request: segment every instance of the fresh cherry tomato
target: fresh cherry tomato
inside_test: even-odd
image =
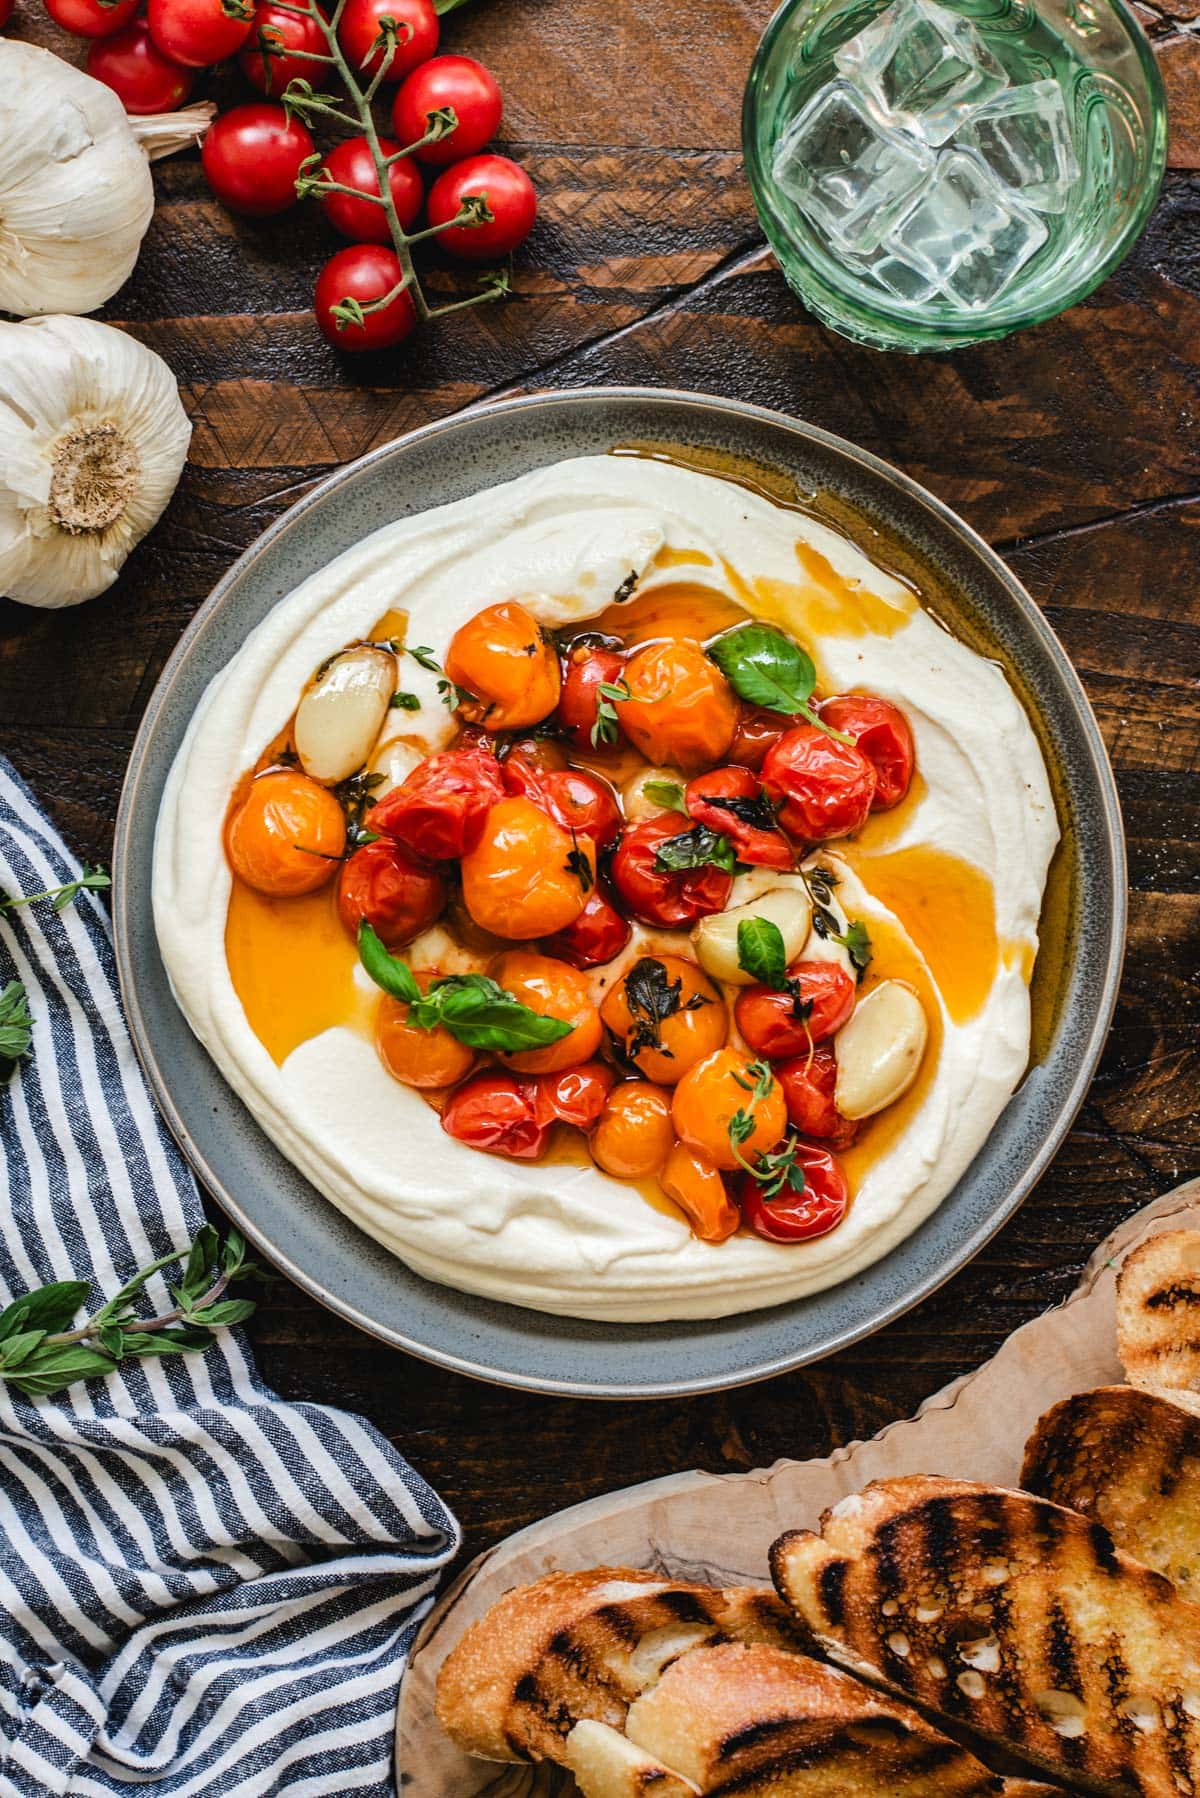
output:
[[[552,1125],[538,1120],[538,1091],[536,1081],[521,1081],[508,1074],[482,1073],[473,1076],[451,1094],[441,1114],[441,1127],[449,1134],[474,1148],[520,1160],[536,1160],[544,1153]]]
[[[720,991],[695,963],[672,955],[645,955],[635,962],[604,996],[599,1011],[619,1057],[647,1078],[663,1086],[675,1085],[693,1066],[723,1046],[728,1032],[728,1015]]]
[[[445,657],[446,676],[472,696],[459,702],[460,714],[470,722],[495,731],[527,728],[544,720],[557,706],[561,681],[558,658],[553,645],[528,609],[515,600],[485,607],[454,633]]]
[[[663,843],[689,831],[688,821],[672,812],[645,820],[623,831],[612,859],[611,876],[621,900],[632,915],[644,923],[672,928],[690,925],[702,917],[725,909],[734,879],[729,871],[711,862],[692,868],[669,870],[658,867],[656,858]]]
[[[598,848],[612,841],[621,829],[623,818],[616,796],[609,784],[600,777],[580,769],[542,769],[533,764],[522,751],[510,751],[503,763],[505,787],[511,793],[520,794],[545,807],[562,826],[592,840]]]
[[[911,782],[915,758],[915,748],[911,729],[902,710],[877,696],[851,693],[826,699],[818,708],[821,718],[832,727],[855,737],[858,750],[872,763],[876,773],[876,786],[871,809],[878,811],[890,809],[903,799]]]
[[[386,52],[379,42],[382,30],[381,20],[386,17],[394,20],[397,28],[396,41],[384,78],[385,83],[400,82],[413,70],[434,55],[439,39],[439,21],[432,0],[347,0],[338,28],[339,44],[357,74],[376,74]]]
[[[201,150],[202,169],[214,193],[230,211],[263,218],[286,210],[296,202],[295,182],[302,163],[315,152],[314,140],[306,127],[277,104],[259,100],[236,107],[216,117],[205,134]]]
[[[786,718],[778,712],[741,702],[733,742],[728,753],[729,760],[740,766],[756,770],[760,767],[767,751],[789,727]]]
[[[758,984],[741,990],[735,1004],[735,1022],[744,1039],[757,1054],[773,1060],[806,1055],[809,1049],[833,1036],[848,1020],[855,1006],[856,984],[841,966],[830,961],[796,962],[788,972],[788,989],[779,992]]]
[[[849,1204],[849,1189],[845,1174],[833,1156],[821,1146],[800,1141],[796,1145],[796,1165],[804,1171],[804,1191],[800,1194],[787,1185],[774,1197],[765,1199],[761,1185],[747,1173],[740,1183],[738,1194],[743,1221],[756,1233],[770,1241],[787,1242],[812,1239],[827,1234],[843,1220]]]
[[[678,1139],[699,1152],[716,1168],[731,1172],[777,1145],[788,1127],[788,1113],[779,1083],[772,1074],[751,1063],[746,1054],[725,1046],[691,1067],[675,1087],[671,1110]],[[739,1134],[735,1119],[743,1128]]]
[[[109,4],[102,4],[102,0],[45,0],[46,12],[61,28],[75,35],[86,38],[100,38],[108,36],[125,26],[137,11],[140,0],[109,0]],[[0,19],[0,24],[6,22],[7,10]]]
[[[403,273],[393,250],[377,244],[355,244],[336,253],[322,268],[315,287],[314,307],[320,331],[332,346],[345,352],[360,352],[393,346],[411,333],[418,321],[410,290],[395,291]],[[389,294],[394,296],[385,305],[364,313],[362,323],[344,321],[336,311],[346,299],[357,300],[363,307],[385,299]]]
[[[254,8],[250,0],[148,0],[146,15],[151,36],[160,50],[175,61],[191,68],[208,67],[237,54],[248,39],[253,25]]]
[[[560,1121],[586,1132],[594,1126],[604,1110],[606,1101],[615,1079],[612,1069],[602,1062],[592,1060],[556,1073],[543,1074],[537,1081],[537,1097],[535,1103],[538,1116],[548,1121]]]
[[[431,116],[450,108],[458,121],[451,131],[413,152],[424,162],[444,166],[481,151],[497,132],[502,114],[502,93],[493,75],[480,63],[464,55],[442,55],[425,62],[404,80],[396,95],[392,115],[394,133],[405,146],[417,144],[431,130]]]
[[[430,225],[448,225],[471,198],[484,201],[492,217],[484,222],[451,227],[438,233],[440,246],[454,256],[473,263],[507,256],[526,239],[534,226],[538,203],[532,181],[522,167],[503,155],[491,153],[468,157],[445,170],[435,181],[429,193],[428,214]]]
[[[503,799],[489,811],[481,841],[461,861],[463,899],[475,923],[505,939],[533,939],[565,929],[578,918],[595,883],[595,850],[589,839],[573,837],[544,810],[522,796]]]
[[[738,859],[748,864],[789,871],[794,866],[794,851],[776,824],[773,806],[764,795],[758,778],[749,770],[728,765],[697,777],[687,784],[684,801],[691,819],[727,836],[733,843]]]
[[[670,1099],[662,1088],[647,1081],[633,1080],[618,1085],[609,1094],[590,1138],[590,1148],[593,1159],[602,1170],[617,1178],[632,1180],[647,1178],[660,1172],[674,1144]]]
[[[630,656],[623,671],[631,699],[614,702],[618,719],[627,736],[650,762],[680,767],[687,773],[722,761],[734,739],[739,705],[725,677],[694,640],[671,639],[643,646]]]
[[[721,1172],[701,1153],[684,1143],[675,1143],[658,1177],[662,1192],[684,1212],[695,1236],[702,1241],[720,1243],[736,1232],[741,1222],[741,1215],[729,1198]]]
[[[469,1074],[476,1060],[476,1052],[453,1036],[443,1024],[427,1030],[409,1022],[409,1005],[382,994],[376,1022],[376,1045],[380,1058],[390,1074],[401,1083],[424,1090],[454,1086]],[[426,991],[434,975],[424,972],[415,976],[422,991]]]
[[[775,1065],[774,1071],[782,1090],[789,1120],[798,1132],[804,1136],[830,1140],[845,1147],[857,1134],[857,1125],[837,1112],[835,1100],[837,1065],[832,1045],[822,1044],[811,1051]]]
[[[129,113],[136,116],[151,115],[178,109],[185,104],[192,90],[194,75],[164,54],[153,41],[145,18],[136,18],[122,30],[92,44],[87,56],[86,73],[113,89]]]
[[[415,854],[431,861],[460,859],[478,845],[491,807],[505,795],[501,767],[491,753],[476,749],[455,749],[435,754],[415,767],[401,783],[371,809],[371,829],[394,838]]]
[[[354,242],[391,244],[389,223],[384,208],[369,198],[359,198],[343,193],[323,193],[317,188],[320,206],[330,225]],[[329,181],[357,189],[360,193],[378,196],[381,190],[367,138],[361,135],[340,141],[323,159],[322,173]],[[403,158],[389,165],[388,182],[400,225],[407,231],[414,225],[421,208],[424,189],[419,170],[409,158]],[[391,139],[380,139],[380,148],[385,158],[394,154],[401,148]]]
[[[598,882],[589,895],[584,909],[576,920],[562,931],[543,940],[542,946],[546,952],[583,970],[610,962],[626,947],[632,935],[631,925]]]
[[[275,770],[253,780],[243,803],[230,820],[226,835],[227,853],[234,872],[251,888],[273,897],[291,897],[309,893],[324,885],[338,868],[345,844],[345,821],[342,809],[332,792],[299,771]]]
[[[624,657],[618,648],[583,637],[572,644],[563,658],[561,691],[558,709],[558,720],[574,744],[584,750],[603,747],[604,738],[597,729],[597,720],[600,685],[614,685],[623,677]],[[614,741],[619,732],[614,718],[611,727]]]
[[[0,29],[3,29],[11,17],[14,8],[15,0],[0,0]]]
[[[839,742],[813,726],[805,724],[789,729],[765,755],[761,771],[762,787],[777,807],[780,826],[796,840],[815,843],[844,836],[860,828],[870,810],[876,786],[875,769],[863,751]]]
[[[382,837],[357,849],[342,866],[337,896],[341,918],[348,931],[355,937],[362,920],[370,924],[389,949],[397,949],[434,923],[445,907],[448,889],[442,872],[416,860],[393,839]]]
[[[321,88],[327,80],[329,64],[315,59],[328,54],[327,41],[319,23],[311,14],[304,16],[266,0],[255,6],[251,35],[239,56],[239,68],[251,84],[268,96],[280,97],[293,78],[303,78],[315,89]]]
[[[492,976],[509,994],[540,1015],[559,1019],[573,1026],[569,1034],[546,1046],[504,1055],[505,1064],[517,1072],[533,1074],[554,1073],[589,1060],[598,1050],[602,1036],[602,1024],[585,976],[565,963],[532,950],[518,949],[501,955],[492,968]]]

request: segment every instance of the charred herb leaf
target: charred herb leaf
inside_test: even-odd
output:
[[[818,937],[838,943],[845,948],[860,983],[873,955],[873,948],[865,923],[861,920],[849,920],[845,933],[840,931],[837,917],[831,909],[833,892],[839,883],[838,876],[828,867],[818,866],[810,870],[800,870],[813,907],[813,929]]]
[[[632,695],[628,684],[623,678],[614,683],[603,682],[598,685],[596,719],[589,734],[593,747],[617,742],[619,734],[619,723],[614,702],[631,700]]]
[[[365,816],[376,802],[373,796],[374,789],[383,783],[385,777],[381,772],[371,773],[361,770],[335,786],[332,790],[342,807],[346,821],[346,853],[380,839],[377,833],[372,832],[366,827]]]
[[[791,716],[797,716],[841,742],[852,744],[855,739],[824,724],[810,703],[816,682],[816,671],[811,657],[796,641],[770,626],[749,622],[726,633],[709,646],[708,652],[738,695],[749,703]]]
[[[585,852],[579,848],[576,833],[572,830],[573,847],[566,857],[565,869],[577,879],[584,894],[588,893],[594,885],[594,876],[591,865]]]
[[[676,836],[667,839],[658,846],[655,858],[655,869],[664,872],[679,872],[712,864],[733,874],[736,861],[734,847],[729,838],[705,825],[698,824]]]
[[[737,950],[739,966],[755,981],[774,990],[783,990],[787,984],[786,970],[787,960],[785,943],[779,927],[771,920],[760,916],[739,921],[737,932]]]
[[[631,569],[613,593],[613,603],[619,604],[628,601],[633,595],[638,583],[638,573],[636,569]]]
[[[764,792],[756,796],[717,797],[705,795],[705,804],[726,811],[743,823],[754,828],[768,831],[778,829],[778,820],[774,808]]]
[[[693,1010],[712,1002],[697,992],[686,1003],[682,999],[682,976],[670,982],[664,963],[653,957],[642,957],[631,968],[625,978],[625,997],[635,1025],[625,1053],[633,1059],[642,1048],[653,1048],[669,1058],[672,1053],[662,1042],[661,1027],[663,1021],[683,1009]]]
[[[488,977],[478,974],[450,975],[434,980],[424,995],[406,962],[391,954],[365,919],[359,926],[358,945],[360,959],[368,975],[383,991],[408,1006],[407,1022],[428,1032],[441,1025],[465,1045],[500,1053],[513,1053],[554,1043],[572,1031],[571,1023],[533,1011]]]

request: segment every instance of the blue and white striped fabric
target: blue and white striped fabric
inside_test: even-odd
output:
[[[359,1419],[321,1406],[283,1403],[260,1382],[240,1332],[224,1332],[208,1353],[139,1361],[45,1401],[26,1401],[0,1385],[0,1794],[108,1797],[148,1786],[170,1798],[309,1798],[392,1792],[391,1743],[398,1679],[416,1627],[459,1540],[455,1519],[378,1433]],[[196,1187],[151,1104],[121,1018],[104,909],[86,893],[59,915],[45,905],[0,914],[0,981],[23,980],[34,1016],[34,1054],[0,1090],[0,1303],[55,1279],[86,1278],[108,1297],[139,1267],[187,1241],[203,1220]],[[11,894],[60,885],[81,872],[10,767],[0,761],[0,888]]]

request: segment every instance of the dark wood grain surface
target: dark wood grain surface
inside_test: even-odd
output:
[[[629,1482],[694,1466],[719,1471],[821,1452],[911,1411],[928,1392],[993,1352],[1007,1331],[1067,1293],[1097,1239],[1129,1212],[1200,1169],[1200,434],[1200,0],[1141,7],[1174,101],[1170,175],[1150,229],[1125,267],[1082,307],[1016,339],[952,356],[908,358],[860,350],[818,327],[791,296],[761,243],[737,148],[741,85],[772,0],[482,0],[448,21],[446,44],[485,57],[505,85],[507,137],[539,186],[543,208],[510,304],[458,317],[420,343],[356,364],[325,347],[307,309],[315,271],[332,246],[320,219],[308,211],[256,226],[232,220],[208,197],[195,155],[158,166],[159,207],[134,277],[105,312],[163,354],[178,374],[195,427],[190,464],[168,514],[109,595],[71,613],[39,613],[0,602],[0,747],[29,779],[81,853],[106,860],[126,756],[149,693],[184,625],[229,563],[319,475],[401,432],[495,394],[616,382],[693,387],[770,404],[851,438],[923,481],[993,542],[1033,592],[1082,673],[1114,761],[1129,834],[1132,926],[1120,1007],[1102,1068],[1070,1139],[1033,1199],[967,1271],[904,1321],[817,1368],[723,1397],[634,1406],[573,1403],[511,1394],[441,1373],[361,1336],[284,1283],[264,1303],[250,1328],[264,1373],[285,1395],[357,1408],[387,1432],[460,1514],[471,1551],[555,1508]],[[18,0],[17,32],[52,42],[50,31]]]

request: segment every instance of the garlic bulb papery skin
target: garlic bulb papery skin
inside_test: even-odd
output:
[[[182,147],[203,132],[213,108],[203,107],[146,121],[131,121],[116,93],[44,48],[0,37],[0,311],[22,316],[58,312],[87,313],[102,305],[128,279],[153,212],[154,198],[148,157]]]
[[[174,491],[185,461],[192,429],[171,371],[159,356],[120,330],[93,320],[59,316],[0,325],[0,594],[28,605],[53,608],[78,604],[109,588],[130,551],[158,519]]]

